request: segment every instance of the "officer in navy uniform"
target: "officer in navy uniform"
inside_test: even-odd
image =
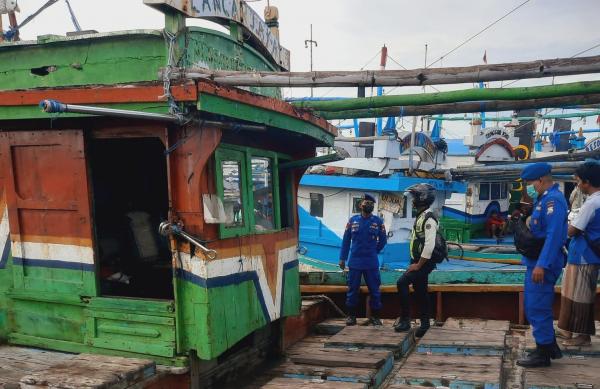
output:
[[[382,325],[379,315],[382,305],[381,305],[379,262],[377,255],[384,247],[387,241],[386,230],[382,219],[372,214],[374,207],[375,200],[370,194],[364,194],[360,206],[362,214],[351,217],[346,226],[342,244],[339,265],[341,269],[345,269],[347,259],[350,253],[348,264],[349,271],[347,277],[348,289],[346,303],[348,314],[346,325],[356,325],[356,313],[359,297],[361,280],[364,276],[370,295],[370,305],[371,311],[370,324],[375,325]]]
[[[527,193],[534,201],[529,227],[532,234],[537,238],[545,238],[542,250],[538,258],[522,257],[522,262],[527,268],[524,284],[525,310],[526,316],[531,325],[536,343],[536,349],[526,357],[517,361],[518,365],[526,367],[541,367],[550,365],[550,360],[561,358],[562,354],[556,342],[553,324],[553,315],[554,287],[564,265],[565,256],[563,248],[567,238],[567,218],[568,206],[564,195],[553,181],[551,173],[551,165],[547,163],[535,163],[526,167],[521,174],[521,179],[527,183]]]

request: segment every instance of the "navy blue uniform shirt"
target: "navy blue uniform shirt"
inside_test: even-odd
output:
[[[352,216],[346,226],[343,239],[341,250],[340,260],[346,261],[350,252],[349,268],[364,270],[379,269],[379,263],[377,255],[384,247],[387,241],[387,237],[385,227],[381,218],[373,215],[365,218],[361,215]]]
[[[528,267],[533,267],[537,266],[547,269],[556,270],[561,269],[564,265],[564,254],[562,249],[566,242],[567,236],[567,217],[568,207],[564,195],[558,188],[558,184],[555,184],[544,192],[535,203],[529,226],[531,233],[537,238],[545,238],[544,245],[538,260],[528,258],[523,256],[522,263]]]

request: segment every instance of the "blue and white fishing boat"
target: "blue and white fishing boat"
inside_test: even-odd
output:
[[[298,193],[298,210],[300,217],[300,249],[306,264],[328,263],[337,264],[343,234],[348,218],[360,212],[357,206],[363,193],[368,191],[376,200],[376,214],[382,218],[388,232],[388,243],[380,255],[381,268],[400,269],[405,268],[409,260],[408,241],[416,215],[405,192],[412,185],[425,182],[437,188],[437,196],[432,208],[440,216],[445,202],[454,192],[465,192],[465,184],[449,181],[442,177],[434,177],[430,172],[444,164],[446,159],[444,142],[434,142],[429,133],[417,132],[412,146],[410,133],[343,139],[336,140],[336,146],[347,157],[343,160],[312,168],[301,181]],[[409,177],[408,172],[415,173]]]

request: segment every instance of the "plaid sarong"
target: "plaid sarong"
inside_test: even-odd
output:
[[[598,277],[599,265],[576,265],[568,264],[565,270],[562,283],[561,302],[560,312],[558,324],[559,329],[579,334],[595,335],[594,312],[594,307],[596,296]]]

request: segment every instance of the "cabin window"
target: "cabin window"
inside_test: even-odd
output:
[[[293,226],[293,220],[291,178],[278,174],[279,158],[290,158],[274,152],[230,145],[226,145],[219,148],[215,155],[217,167],[216,171],[217,191],[223,202],[228,221],[220,225],[220,233],[222,238],[237,236],[254,233],[260,233],[276,231],[282,228]]]
[[[274,210],[273,197],[272,162],[270,158],[258,157],[251,157],[252,179],[252,188],[254,223],[254,227],[256,231],[266,231],[275,229]]]
[[[496,182],[497,183],[492,183],[490,184],[491,190],[490,188],[491,196],[491,200],[497,200],[501,198],[501,188],[500,190],[501,184]]]
[[[508,184],[506,183],[502,183],[501,186],[501,198],[503,199],[507,199],[508,197]]]
[[[232,160],[221,161],[221,169],[223,173],[223,183],[224,197],[223,201],[226,217],[225,227],[228,228],[243,226],[244,224],[244,218],[240,172],[242,168],[240,161]]]
[[[489,200],[490,198],[490,184],[488,183],[480,183],[479,190],[479,200]]]
[[[324,195],[319,193],[310,193],[310,215],[313,216],[319,217],[323,217],[324,199]]]

